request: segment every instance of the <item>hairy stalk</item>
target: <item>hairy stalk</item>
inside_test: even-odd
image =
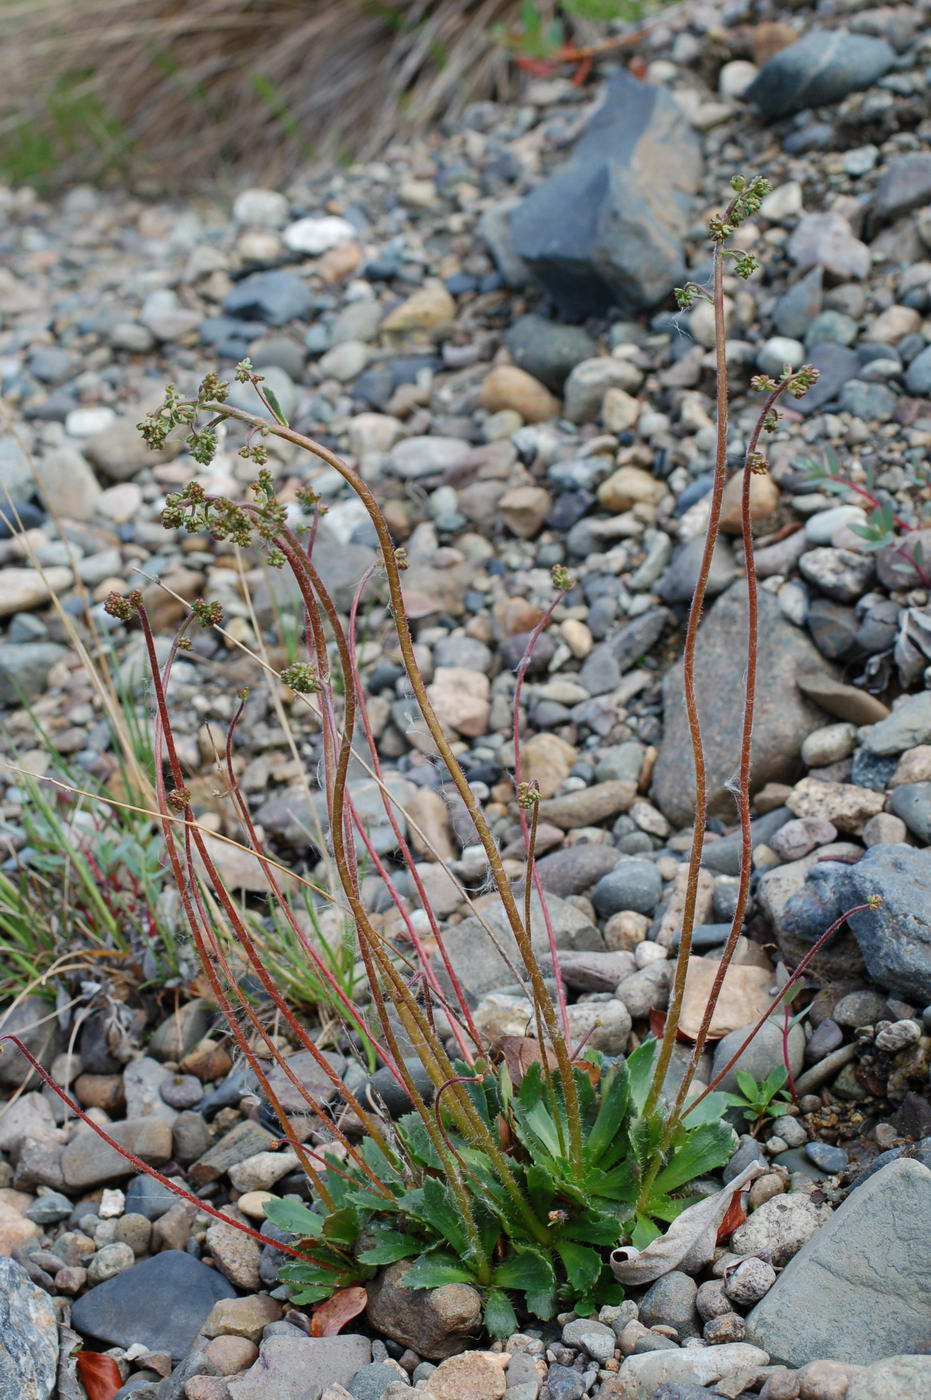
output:
[[[582,1151],[581,1117],[571,1063],[570,1050],[563,1035],[530,940],[526,932],[491,830],[436,716],[418,668],[404,602],[400,568],[389,529],[375,497],[365,481],[336,454],[315,441],[278,422],[270,424],[258,416],[221,402],[207,402],[202,407],[219,420],[231,418],[295,444],[329,464],[347,482],[366,508],[377,534],[385,568],[395,628],[405,670],[417,703],[443,761],[475,825],[499,896],[529,977],[535,998],[542,1008],[547,1033],[556,1054],[559,1073],[566,1099],[573,1159],[580,1164]],[[351,684],[351,669],[347,674],[347,702]]]
[[[745,562],[747,610],[746,627],[746,656],[744,680],[744,697],[739,764],[736,790],[741,836],[741,849],[737,895],[731,926],[713,981],[690,1059],[682,1079],[664,1134],[666,1146],[677,1122],[698,1068],[726,975],[733,958],[744,923],[749,897],[752,868],[751,790],[752,740],[758,672],[759,609],[758,584],[754,556],[751,507],[751,488],[759,441],[767,421],[780,397],[790,386],[786,380],[770,392],[759,414],[748,444],[742,471],[741,520],[742,540]]]
[[[695,789],[694,821],[679,946],[665,1027],[644,1111],[649,1114],[656,1108],[670,1063],[681,1017],[696,912],[702,851],[707,821],[707,775],[696,691],[695,667],[698,633],[718,534],[726,477],[729,392],[725,337],[726,333],[723,283],[724,267],[721,249],[715,244],[713,255],[713,293],[716,370],[716,453],[708,522],[700,568],[689,611],[683,655],[683,683],[686,712],[693,754]]]

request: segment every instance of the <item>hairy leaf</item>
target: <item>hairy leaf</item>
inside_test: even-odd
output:
[[[451,1283],[476,1283],[475,1273],[462,1260],[452,1255],[435,1252],[421,1256],[404,1275],[403,1283],[406,1288],[427,1289],[435,1288]]]
[[[506,1293],[500,1289],[492,1288],[486,1294],[484,1313],[485,1326],[490,1335],[497,1339],[504,1339],[518,1330],[518,1319]]]
[[[324,1218],[313,1211],[306,1205],[296,1200],[286,1199],[266,1201],[263,1206],[266,1218],[279,1228],[291,1234],[304,1238],[317,1238],[323,1234]]]
[[[556,1245],[556,1250],[565,1270],[567,1279],[571,1287],[578,1292],[583,1294],[593,1287],[601,1272],[603,1265],[603,1257],[590,1247],[570,1241],[562,1241]]]

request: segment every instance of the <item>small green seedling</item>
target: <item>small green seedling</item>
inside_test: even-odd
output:
[[[749,1072],[737,1070],[736,1075],[739,1092],[726,1095],[730,1106],[740,1109],[747,1124],[754,1130],[765,1121],[783,1116],[791,1110],[792,1104],[791,1098],[785,1087],[789,1076],[784,1065],[779,1065],[772,1068],[763,1081],[757,1081]]]

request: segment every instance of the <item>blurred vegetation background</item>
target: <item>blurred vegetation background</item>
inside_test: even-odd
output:
[[[513,98],[523,76],[558,58],[564,46],[602,43],[641,18],[651,0],[0,0],[0,177],[50,188],[68,181],[112,178],[155,189],[179,188],[227,170],[273,183],[301,164],[369,157],[392,140],[440,119],[453,121],[470,102],[487,97]]]

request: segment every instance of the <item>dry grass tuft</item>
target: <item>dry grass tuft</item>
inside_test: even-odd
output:
[[[230,166],[268,182],[312,159],[369,156],[392,138],[438,118],[453,117],[471,100],[506,93],[514,74],[504,47],[494,41],[495,26],[519,23],[522,0],[7,0],[0,4],[0,144],[8,178],[89,179],[128,171],[165,187]],[[552,13],[556,0],[536,0],[541,14]]]

